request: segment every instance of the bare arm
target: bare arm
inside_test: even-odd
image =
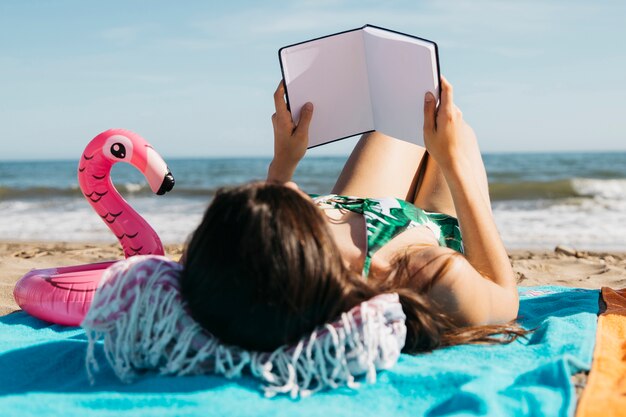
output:
[[[313,104],[307,103],[302,107],[300,118],[297,125],[293,123],[291,114],[287,108],[284,96],[285,92],[282,80],[274,94],[274,99],[276,112],[272,116],[272,121],[274,132],[274,157],[269,167],[268,172],[267,181],[271,182],[286,183],[290,181],[300,160],[304,157],[308,144],[308,131],[313,112]]]
[[[477,146],[474,140],[466,140],[464,133],[467,128],[460,111],[453,103],[452,86],[442,78],[441,104],[436,111],[434,97],[430,96],[431,100],[425,101],[425,114],[424,135],[427,149],[440,166],[450,189],[463,237],[466,258],[483,276],[503,287],[516,286],[514,275],[506,252],[496,227],[488,201],[483,195],[479,184],[474,175],[470,161],[465,157],[469,152],[469,148]]]
[[[461,259],[449,273],[439,279],[433,288],[432,295],[454,310],[459,321],[465,318],[467,324],[480,324],[512,320],[516,317],[519,304],[515,277],[507,254],[495,224],[488,199],[484,195],[467,155],[476,150],[477,142],[466,134],[470,128],[464,123],[460,110],[454,105],[451,85],[442,77],[441,103],[437,110],[433,95],[428,93],[425,102],[424,138],[427,150],[440,166],[451,193],[463,238],[466,261]]]

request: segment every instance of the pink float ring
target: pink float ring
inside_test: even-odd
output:
[[[97,213],[118,239],[126,257],[149,254],[164,255],[163,246],[158,236],[151,226],[124,200],[114,187],[110,177],[110,172],[113,165],[119,162],[128,162],[144,174],[153,192],[160,196],[174,187],[174,179],[165,162],[152,147],[140,136],[130,131],[119,129],[111,129],[96,136],[86,147],[78,166],[78,180],[82,192]],[[117,261],[104,262],[73,266],[34,270],[30,271],[19,280],[14,289],[14,297],[18,305],[26,312],[45,321],[65,325],[76,326],[80,324],[88,311],[104,270]]]

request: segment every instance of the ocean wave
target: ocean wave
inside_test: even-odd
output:
[[[493,213],[505,245],[509,248],[537,248],[550,249],[559,244],[565,244],[583,250],[624,248],[626,229],[626,181],[578,179],[570,182],[575,198],[550,199],[546,198],[493,201]],[[115,241],[114,236],[77,190],[67,191],[75,194],[77,198],[36,198],[5,200],[0,197],[0,240],[66,240],[89,241]],[[200,221],[210,199],[207,195],[212,192],[207,188],[193,188],[178,190],[182,195],[169,195],[159,198],[146,191],[146,197],[128,199],[131,204],[155,229],[165,242],[185,242]]]
[[[581,250],[625,250],[624,239],[626,232],[626,200],[605,202],[585,197],[573,205],[570,200],[503,201],[494,203],[493,213],[506,248],[532,248],[551,249],[560,244],[571,246]],[[47,201],[31,200],[0,201],[0,240],[51,240],[115,242],[115,238],[103,221],[83,199],[68,198]],[[138,198],[130,204],[155,230],[165,243],[184,243],[199,223],[208,203],[205,199],[177,198]]]
[[[0,187],[0,201],[13,200],[25,200],[41,198],[58,197],[79,197],[82,193],[78,187],[61,188],[51,187],[34,187],[24,188],[4,187]]]
[[[626,179],[607,179],[572,178],[547,181],[516,181],[494,182],[488,184],[492,201],[517,201],[558,200],[577,199],[626,200]],[[62,187],[10,187],[0,186],[0,201],[48,199],[52,198],[80,198],[82,194],[78,186]],[[211,198],[220,187],[201,186],[199,187],[178,185],[167,195],[174,195],[180,198]],[[147,183],[128,182],[121,184],[116,184],[116,189],[125,197],[149,197],[154,195]],[[313,181],[304,181],[299,184],[305,191],[323,193],[329,190],[317,191],[325,187]]]
[[[495,201],[502,200],[525,200],[548,199],[558,199],[576,197],[580,196],[574,188],[571,180],[566,180],[546,181],[500,182],[489,184],[489,188],[491,199]]]
[[[81,190],[76,186],[63,188],[59,187],[30,187],[26,188],[8,187],[4,187],[0,186],[0,201],[25,200],[30,200],[56,198],[80,198],[82,194]],[[154,195],[148,184],[130,183],[116,185],[116,188],[123,197],[141,197]],[[209,188],[191,188],[175,187],[170,193],[180,197],[185,197],[189,198],[200,197],[206,198],[214,195],[219,187]]]
[[[626,179],[602,179],[604,180],[579,178],[572,180],[573,187],[580,195],[598,198],[614,200],[626,200]]]
[[[580,178],[572,178],[547,181],[496,182],[489,184],[490,195],[493,201],[513,200],[541,200],[546,199],[551,200],[576,198],[618,200],[626,200],[626,179],[602,179]]]

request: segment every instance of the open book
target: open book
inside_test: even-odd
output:
[[[439,94],[439,71],[437,45],[431,41],[370,25],[364,27],[284,47],[279,50],[279,57],[286,90],[287,100],[294,122],[298,121],[301,107],[307,102],[312,102],[315,108],[309,132],[309,148],[355,135],[376,130],[396,138],[423,145],[423,104],[425,93],[430,90],[438,100]]]

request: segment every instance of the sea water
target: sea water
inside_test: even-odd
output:
[[[580,250],[626,250],[626,153],[517,153],[513,154],[484,154],[484,160],[488,173],[494,217],[507,248],[551,249],[560,244],[572,246]],[[115,238],[79,191],[76,175],[77,161],[23,161],[19,162],[0,162],[0,240],[31,240],[116,242]],[[113,168],[112,177],[117,188],[128,202],[151,224],[165,243],[184,243],[198,223],[217,188],[265,178],[270,159],[266,158],[220,158],[216,159],[171,159],[167,161],[176,179],[175,189],[163,196],[154,196],[141,174],[127,164],[118,164]],[[312,157],[303,159],[294,178],[301,188],[310,193],[326,193],[330,191],[347,157]]]

